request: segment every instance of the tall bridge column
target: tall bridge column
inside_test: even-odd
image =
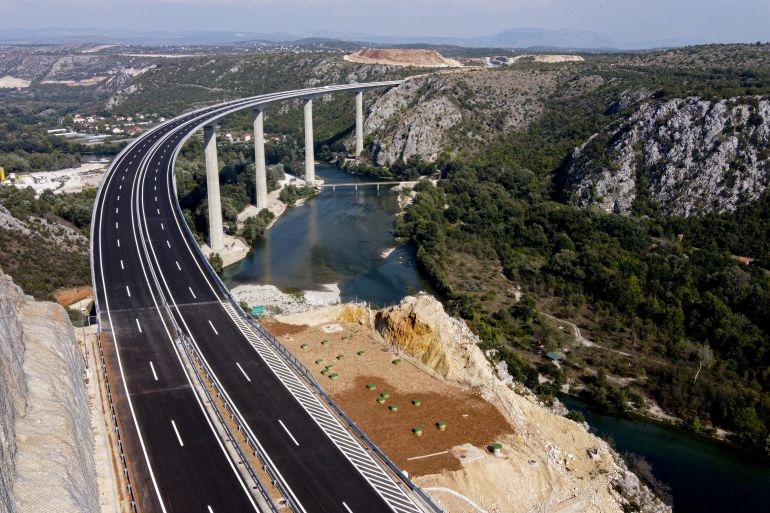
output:
[[[254,133],[255,158],[256,180],[256,205],[257,209],[261,210],[268,207],[267,193],[268,195],[267,186],[264,138],[264,128],[263,122],[264,114],[262,108],[254,109],[254,119],[253,123]]]
[[[313,107],[312,98],[306,98],[304,106],[304,122],[305,144],[305,180],[308,185],[312,184],[315,180],[313,137],[313,128],[312,109]]]
[[[355,123],[356,121],[355,130],[355,153],[356,157],[360,156],[363,151],[363,91],[357,91],[355,97],[356,114]]]
[[[208,198],[208,206],[209,244],[212,250],[216,252],[224,249],[224,244],[222,214],[219,181],[219,172],[217,156],[216,137],[216,126],[212,125],[208,125],[204,127],[204,149]]]

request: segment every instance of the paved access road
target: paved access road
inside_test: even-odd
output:
[[[115,398],[137,502],[141,512],[198,512],[209,513],[259,511],[253,496],[224,447],[203,407],[182,364],[183,357],[176,343],[177,327],[193,341],[251,433],[271,459],[298,510],[309,512],[373,513],[390,511],[418,513],[419,509],[393,476],[382,470],[359,441],[350,435],[288,366],[238,318],[197,251],[176,205],[172,159],[185,139],[203,125],[227,113],[278,100],[340,90],[390,85],[394,83],[335,86],[274,94],[226,103],[181,116],[145,134],[117,157],[106,176],[97,196],[92,227],[92,267],[96,300],[106,348],[112,393]]]

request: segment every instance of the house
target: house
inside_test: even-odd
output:
[[[735,254],[732,258],[740,263],[744,265],[750,265],[754,260],[755,259],[749,257],[743,256],[735,256]]]
[[[116,135],[123,134],[124,132],[124,130],[120,128],[116,127],[112,129],[112,133]]]
[[[546,357],[552,361],[554,362],[558,362],[564,360],[564,354],[558,351],[552,351],[547,353],[546,352]]]
[[[85,122],[85,120],[80,114],[76,114],[73,118],[73,122],[76,124],[81,124]]]

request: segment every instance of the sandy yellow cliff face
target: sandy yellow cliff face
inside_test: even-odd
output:
[[[604,441],[588,432],[583,426],[552,412],[540,404],[534,396],[521,386],[509,386],[499,378],[477,344],[478,340],[463,321],[448,316],[439,302],[429,295],[421,294],[415,297],[407,297],[398,305],[382,310],[376,314],[375,327],[387,343],[397,347],[448,381],[473,391],[496,406],[508,419],[516,434],[500,441],[504,444],[503,456],[499,458],[488,456],[481,461],[465,464],[462,469],[418,478],[417,482],[454,511],[473,511],[472,507],[443,489],[456,490],[487,511],[525,512],[532,511],[565,512],[620,512],[630,504],[637,505],[643,511],[667,512],[671,510],[642,485]]]
[[[94,439],[90,420],[90,411],[84,383],[84,363],[67,314],[62,307],[53,303],[38,302],[23,293],[9,278],[0,272],[0,509],[11,513],[52,511],[95,513],[99,511],[98,490],[94,465]]]

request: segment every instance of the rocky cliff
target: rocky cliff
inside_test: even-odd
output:
[[[644,101],[627,117],[609,126],[574,151],[566,176],[565,199],[580,206],[596,206],[606,211],[629,215],[636,199],[658,206],[663,213],[686,216],[716,211],[734,211],[740,204],[760,198],[767,189],[770,178],[770,97],[740,97],[719,101],[690,97],[662,101]]]
[[[84,365],[68,316],[62,307],[52,303],[40,303],[25,295],[9,278],[0,272],[0,511],[14,513],[50,511],[79,513],[99,511],[98,494],[93,453],[94,440],[86,391],[83,381]]]
[[[565,98],[580,91],[589,91],[601,85],[602,78],[585,74],[573,79],[567,67],[522,69],[507,67],[503,69],[470,69],[446,71],[412,78],[400,86],[390,90],[373,102],[365,122],[364,130],[372,160],[379,165],[386,165],[416,155],[428,160],[434,159],[444,150],[455,152],[481,149],[488,142],[500,137],[501,132],[526,129],[543,111],[545,100],[555,93]]]
[[[432,490],[444,487],[463,490],[472,500],[495,511],[552,511],[619,512],[623,511],[670,512],[671,508],[662,503],[624,464],[605,442],[586,431],[585,427],[548,410],[521,384],[513,383],[503,364],[493,367],[478,346],[479,341],[463,321],[446,315],[440,302],[425,293],[414,297],[406,297],[400,304],[378,312],[375,319],[376,329],[387,342],[399,348],[446,380],[474,391],[493,404],[506,416],[517,434],[509,443],[505,459],[497,460],[493,468],[465,466],[460,470],[418,478],[418,484]]]

